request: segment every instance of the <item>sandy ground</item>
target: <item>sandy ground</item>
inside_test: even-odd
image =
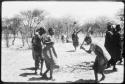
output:
[[[54,70],[54,75],[55,80],[47,80],[41,79],[41,77],[39,74],[39,69],[37,75],[34,74],[34,61],[32,57],[32,51],[25,48],[19,48],[18,49],[19,45],[11,46],[10,48],[7,48],[3,45],[5,45],[3,40],[2,45],[1,54],[2,58],[1,63],[1,80],[4,82],[46,82],[44,83],[48,82],[67,83],[75,82],[86,83],[94,83],[95,78],[94,76],[94,72],[91,67],[95,59],[95,55],[91,54],[88,54],[82,50],[79,49],[79,46],[76,52],[74,52],[74,47],[73,49],[72,43],[55,43],[55,48],[57,52],[58,56],[57,63],[59,64],[60,68]],[[106,76],[105,80],[104,80],[99,83],[121,83],[123,82],[124,74],[124,63],[121,64],[116,66],[118,69],[118,71],[114,72],[112,71],[112,67],[105,70],[105,76]],[[99,42],[103,44],[104,40],[105,39],[95,38],[94,40]],[[16,41],[18,44],[22,42],[19,41]],[[99,78],[100,80],[101,76],[99,73]],[[45,71],[45,65],[43,71]],[[83,39],[80,39],[80,43],[82,40]]]

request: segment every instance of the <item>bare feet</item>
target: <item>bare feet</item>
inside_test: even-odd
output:
[[[43,73],[42,78],[47,79],[48,79],[47,75],[45,73],[44,75]]]
[[[37,72],[36,70],[34,74],[37,74]]]
[[[105,76],[104,76],[99,80],[101,81],[105,79]]]
[[[52,77],[48,78],[53,81],[54,81],[56,80]]]
[[[117,71],[117,68],[113,68],[113,71]]]

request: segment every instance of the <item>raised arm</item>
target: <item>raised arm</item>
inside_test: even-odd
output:
[[[82,49],[88,53],[91,53],[93,51],[91,49],[87,50],[83,47],[81,46],[80,45],[80,49]]]

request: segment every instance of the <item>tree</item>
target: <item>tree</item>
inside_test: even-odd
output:
[[[13,33],[13,38],[14,38],[12,42],[12,44],[13,46],[16,38],[16,34],[18,33],[20,24],[21,24],[21,19],[18,17],[16,16],[10,19],[11,23],[11,29],[10,27],[11,31],[12,35]]]
[[[78,28],[78,24],[75,24],[78,22],[72,17],[67,16],[69,17],[64,17],[62,18],[62,22],[64,26],[63,25],[63,30],[66,35],[66,39],[68,42],[68,40],[71,36],[75,28]]]
[[[90,32],[96,35],[97,37],[97,35],[102,36],[103,36],[105,32],[107,29],[107,23],[109,23],[109,22],[113,24],[116,24],[116,22],[108,17],[104,16],[99,16],[101,17],[97,17],[96,19],[89,20],[82,25],[83,30],[82,28],[82,30],[84,33],[87,32],[90,27],[91,27],[91,31]]]
[[[11,23],[9,18],[2,18],[2,31],[3,31],[6,42],[6,47],[9,47],[9,39],[10,31]]]
[[[99,25],[100,28],[98,32],[102,37],[107,29],[107,25],[108,23],[115,24],[116,24],[116,21],[108,17],[104,16],[99,16],[101,17],[98,17],[95,19],[95,23]]]
[[[124,8],[120,8],[116,13],[117,18],[121,21],[124,21]]]
[[[31,39],[33,36],[34,32],[37,27],[41,22],[43,19],[44,21],[45,15],[46,14],[44,10],[40,10],[36,9],[33,10],[29,10],[20,12],[20,16],[22,20],[22,27],[20,28],[22,28],[20,32],[22,33],[20,34],[25,34],[26,38],[26,41],[30,49],[30,47],[31,47],[29,43],[29,39],[31,43]]]
[[[116,13],[116,17],[119,21],[122,29],[121,28],[122,32],[121,30],[122,35],[124,32],[124,8],[120,8]]]

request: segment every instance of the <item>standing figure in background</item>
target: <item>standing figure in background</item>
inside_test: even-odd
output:
[[[89,32],[88,32],[81,45],[86,45],[85,42],[87,40],[92,40]]]
[[[119,24],[117,25],[116,26],[116,35],[117,33],[116,37],[117,35],[116,42],[117,47],[115,48],[119,49],[115,51],[117,51],[118,58],[118,62],[119,60],[121,64],[122,60],[122,52],[123,46],[122,41],[122,37],[121,32],[120,34],[121,28]]]
[[[104,71],[108,62],[108,59],[104,53],[103,49],[98,45],[94,43],[91,42],[93,41],[89,38],[88,38],[83,41],[87,44],[84,45],[90,45],[90,46],[89,50],[86,50],[81,44],[80,49],[82,49],[88,53],[91,53],[93,51],[94,52],[96,56],[95,61],[93,66],[95,77],[95,81],[98,82],[98,74],[96,73],[101,73],[102,75],[102,79],[101,77],[100,81],[105,79]]]
[[[79,43],[78,39],[79,40],[77,33],[78,35],[78,32],[74,31],[72,35],[73,46],[74,46],[76,52],[76,48],[78,47]]]
[[[110,54],[111,58],[108,63],[107,66],[108,69],[112,63],[113,59],[113,46],[114,48],[113,43],[113,30],[112,32],[113,29],[111,25],[109,24],[107,25],[107,29],[106,33],[104,46],[108,52]]]
[[[64,35],[61,35],[61,40],[63,44],[65,41]]]
[[[54,34],[54,32],[52,28],[49,28],[48,31],[48,35],[43,36],[43,43],[45,46],[43,50],[43,53],[46,65],[47,70],[44,72],[42,76],[45,78],[52,79],[53,79],[53,70],[56,64],[55,60],[54,59],[55,56],[57,59],[57,54],[54,47],[54,43],[52,39],[52,37]],[[48,78],[46,74],[47,74],[48,71],[50,71],[50,77]]]
[[[123,33],[121,38],[122,44],[122,56],[124,59],[124,33]]]
[[[117,61],[121,60],[120,61],[122,62],[121,49],[122,49],[121,44],[121,38],[120,29],[121,31],[120,25],[116,25],[116,27],[113,34],[113,71],[117,71],[116,66]]]
[[[32,52],[33,58],[35,62],[35,74],[37,74],[37,71],[39,67],[39,63],[41,62],[41,72],[40,73],[42,74],[43,63],[42,50],[41,37],[42,35],[46,33],[45,29],[41,27],[42,28],[37,29],[35,34],[32,39]]]

